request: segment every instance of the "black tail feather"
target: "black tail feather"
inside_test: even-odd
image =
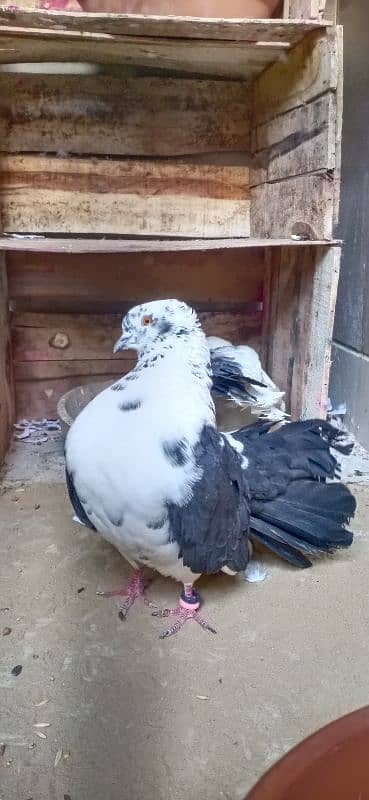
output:
[[[312,564],[302,553],[314,555],[332,552],[337,549],[349,547],[352,543],[353,534],[343,526],[353,516],[356,506],[355,499],[347,487],[341,484],[329,484],[305,480],[293,482],[289,485],[285,494],[267,502],[258,501],[253,503],[250,527],[253,536],[283,558],[296,566],[305,567]]]

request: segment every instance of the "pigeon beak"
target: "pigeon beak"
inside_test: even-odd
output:
[[[129,334],[125,334],[123,333],[122,335],[117,341],[114,346],[113,351],[114,354],[124,349],[128,349],[132,344],[131,340],[132,338]]]

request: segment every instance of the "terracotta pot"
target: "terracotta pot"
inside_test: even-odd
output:
[[[87,12],[101,12],[159,15],[191,16],[198,17],[249,18],[269,18],[279,5],[279,0],[233,0],[229,2],[225,0],[79,0],[82,9]]]
[[[360,800],[369,800],[369,705],[330,724],[307,739],[291,751],[267,773],[247,796],[246,800]]]

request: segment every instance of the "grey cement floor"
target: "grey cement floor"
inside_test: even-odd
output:
[[[34,483],[24,482],[26,475],[5,481],[1,500],[0,535],[0,741],[6,748],[0,748],[0,800],[188,800],[239,800],[271,764],[310,732],[346,712],[369,703],[368,657],[369,653],[369,486],[356,486],[359,509],[355,525],[356,541],[352,550],[318,562],[311,571],[296,571],[265,555],[260,556],[269,573],[264,584],[250,584],[224,576],[202,581],[203,613],[218,629],[217,637],[206,633],[190,622],[179,636],[161,642],[158,637],[164,622],[153,618],[144,604],[136,604],[125,623],[120,621],[113,601],[96,597],[96,588],[118,586],[131,570],[112,548],[73,522],[64,486],[46,466],[39,472],[30,458]],[[150,588],[150,596],[162,604],[175,603],[179,588],[172,582],[157,578]],[[15,665],[23,665],[17,678],[10,673]],[[35,728],[36,723],[48,723],[49,727]],[[6,627],[12,628],[9,635],[1,636]]]

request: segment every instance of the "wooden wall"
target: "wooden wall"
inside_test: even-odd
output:
[[[3,152],[0,162],[1,231],[19,233],[205,237],[248,236],[250,232],[249,174],[246,159],[250,148],[249,125],[249,93],[245,84],[240,81],[127,76],[127,69],[117,68],[115,74],[91,75],[0,74],[0,137]]]
[[[251,119],[253,162],[250,179],[251,191],[251,236],[276,237],[302,233],[313,239],[329,239],[338,214],[340,169],[341,110],[342,98],[341,29],[336,29],[327,35],[319,32],[310,34],[295,47],[286,63],[272,65],[256,80],[253,89],[253,111]]]
[[[55,415],[57,399],[71,387],[99,378],[103,380],[128,370],[133,362],[133,354],[112,355],[112,346],[119,334],[122,314],[131,306],[141,301],[175,296],[188,301],[199,310],[206,332],[240,342],[250,342],[261,349],[264,255],[260,249],[249,248],[245,250],[225,250],[216,252],[96,255],[52,255],[16,253],[8,254],[9,296],[13,310],[11,322],[17,405],[17,416]]]

